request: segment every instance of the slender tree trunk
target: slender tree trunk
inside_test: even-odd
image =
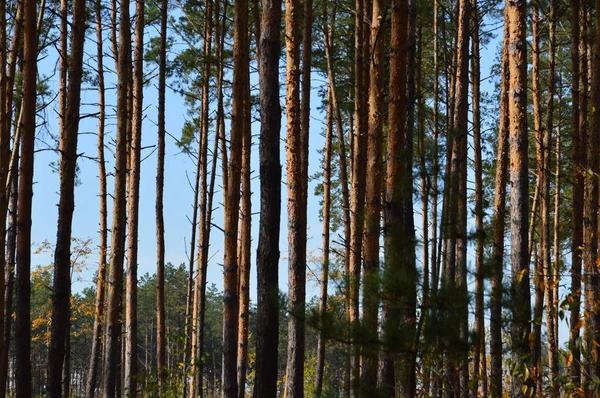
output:
[[[257,257],[257,316],[256,349],[257,354],[255,366],[256,371],[253,398],[270,398],[276,396],[277,384],[278,346],[272,343],[278,341],[279,331],[279,299],[278,276],[280,220],[281,202],[281,172],[279,143],[281,122],[281,107],[279,101],[279,89],[278,74],[280,47],[281,0],[264,0],[261,24],[259,63],[260,107],[261,128],[259,150],[259,167],[261,191],[260,199],[261,203]]]
[[[483,199],[481,129],[480,90],[480,43],[479,39],[480,23],[480,17],[477,1],[473,0],[472,5],[473,25],[472,36],[472,57],[471,62],[473,107],[473,135],[475,179],[475,204],[476,232],[475,297],[474,354],[473,375],[475,379],[473,391],[473,396],[477,397],[481,386],[482,396],[487,397],[487,381],[484,307],[484,249],[485,243]]]
[[[323,170],[323,208],[322,213],[323,219],[322,242],[322,257],[319,310],[320,318],[320,326],[317,347],[317,366],[315,380],[315,397],[320,398],[322,394],[324,374],[325,354],[328,327],[327,320],[328,282],[329,277],[330,251],[331,183],[332,139],[333,141],[333,108],[331,98],[331,87],[328,91],[327,116],[327,124],[325,140],[325,148]],[[327,12],[327,5],[324,5],[324,21],[328,21]]]
[[[36,2],[32,0],[23,0],[24,18],[24,50],[23,99],[22,122],[20,129],[22,129],[19,181],[17,228],[17,317],[15,333],[16,353],[17,358],[16,369],[16,392],[19,397],[31,397],[31,361],[30,288],[31,246],[31,222],[33,187],[33,180],[36,104],[37,45],[38,41],[36,22]]]
[[[166,366],[165,293],[165,278],[164,274],[165,262],[165,247],[163,205],[164,173],[165,139],[166,73],[167,22],[168,6],[167,0],[162,0],[160,8],[161,14],[161,25],[159,63],[159,75],[158,128],[156,192],[156,226],[157,248],[157,297],[156,302],[157,324],[157,363],[159,396],[164,393],[167,381],[166,376],[167,371]]]
[[[600,112],[592,112],[589,140],[587,144],[588,151],[587,156],[589,174],[585,184],[586,201],[584,207],[584,245],[585,249],[584,262],[589,265],[590,277],[585,279],[591,286],[591,293],[589,299],[591,312],[589,342],[599,341],[600,327],[600,272],[597,267],[598,249],[597,233],[598,229],[598,176],[600,172],[600,166],[596,151],[600,142]],[[591,109],[600,109],[600,61],[600,46],[595,44],[591,63],[592,73],[591,96]],[[600,358],[598,358],[599,350],[597,344],[589,344],[592,361],[589,373],[592,380],[600,376]],[[595,26],[600,26],[600,12],[595,14]],[[595,36],[595,43],[600,43],[600,30],[596,29]],[[589,240],[586,245],[586,229],[589,225],[590,229],[588,237]],[[596,9],[600,9],[600,0],[596,0]]]
[[[375,389],[377,385],[378,353],[379,349],[378,344],[379,276],[379,251],[381,208],[381,198],[383,175],[383,93],[384,58],[382,37],[385,37],[384,24],[386,4],[385,0],[373,0],[372,7],[370,34],[370,45],[372,52],[372,56],[369,61],[370,70],[369,79],[369,107],[366,176],[366,195],[365,199],[364,240],[363,323],[361,328],[364,334],[358,342],[362,348],[362,375],[360,389],[356,396],[367,394]],[[382,359],[388,364],[391,360],[386,352],[392,347],[384,345],[382,349]],[[359,287],[360,280],[352,278],[350,282]],[[402,48],[403,42],[401,38],[399,43],[394,43]],[[354,300],[358,305],[358,290]],[[402,90],[406,85],[392,88]],[[357,382],[352,382],[355,389]],[[402,118],[399,123],[404,123]],[[355,333],[359,333],[357,327]]]
[[[247,116],[249,116],[249,51],[248,26],[248,5],[247,0],[235,0],[234,5],[234,47],[233,96],[231,126],[228,186],[225,193],[225,201],[224,288],[223,335],[223,398],[237,398],[238,393],[237,376],[237,357],[238,317],[238,262],[237,251],[238,223],[240,204],[240,186],[242,163],[242,144],[245,136],[249,131]]]
[[[509,90],[511,99],[508,103],[509,121],[510,169],[511,199],[511,258],[513,301],[511,305],[513,320],[511,332],[512,357],[514,362],[520,366],[530,366],[531,354],[529,343],[531,312],[529,287],[528,240],[528,205],[527,130],[527,73],[526,50],[526,10],[525,3],[517,3],[506,1],[509,30]],[[531,376],[527,377],[523,371],[513,377],[512,393],[518,395],[522,394],[521,389],[523,385],[533,388]]]
[[[303,152],[301,134],[300,81],[300,57],[299,10],[300,4],[298,0],[286,0],[285,5],[286,67],[286,101],[287,135],[286,140],[287,166],[288,208],[288,278],[289,282],[288,291],[288,354],[286,372],[285,397],[290,398],[304,397],[305,320],[306,230],[306,214],[301,204],[303,181],[302,164]]]
[[[6,0],[0,0],[0,54],[0,119],[3,125],[0,128],[0,309],[4,309],[6,297],[2,289],[4,289],[6,284],[7,260],[6,250],[7,236],[7,214],[10,198],[10,189],[11,185],[8,179],[10,152],[10,129],[11,121],[7,117],[7,104],[6,100],[7,92],[7,78],[6,73],[7,51]],[[4,353],[10,349],[6,344],[5,334],[10,334],[10,330],[6,326],[6,318],[0,313],[0,375],[5,375],[8,362]],[[0,393],[5,394],[5,383],[0,389]],[[1,380],[6,380],[3,376]]]
[[[125,333],[126,339],[124,373],[124,391],[126,396],[135,396],[137,392],[138,357],[137,352],[138,341],[137,318],[137,303],[138,233],[139,207],[141,163],[141,154],[143,99],[143,64],[144,0],[136,0],[136,15],[133,72],[133,89],[132,124],[130,156],[130,171],[128,193],[128,234],[127,238],[128,254],[126,293],[126,320]]]
[[[500,103],[498,136],[495,181],[495,188],[493,218],[494,229],[493,244],[490,313],[490,393],[493,398],[498,398],[503,396],[502,335],[503,264],[504,254],[507,172],[509,156],[508,152],[509,122],[508,102],[509,98],[509,81],[510,75],[508,62],[509,25],[505,20],[502,54]],[[509,9],[505,8],[504,16],[506,21]]]
[[[120,345],[121,347],[123,272],[126,220],[126,198],[128,119],[127,111],[128,105],[129,80],[130,46],[129,8],[129,1],[125,0],[121,5],[119,32],[117,103],[117,133],[115,175],[114,181],[113,222],[111,233],[111,257],[108,282],[108,305],[103,392],[105,398],[113,398],[121,392],[115,390],[118,380],[118,366],[121,356]]]
[[[201,168],[200,177],[200,215],[198,227],[199,241],[198,245],[197,275],[193,313],[196,318],[194,322],[196,326],[192,339],[193,350],[192,357],[192,363],[196,367],[191,392],[192,397],[198,396],[203,398],[203,366],[202,362],[203,352],[204,325],[206,277],[208,262],[208,247],[210,240],[210,219],[209,215],[212,211],[212,206],[207,206],[208,198],[207,167],[209,118],[208,103],[210,72],[211,63],[210,58],[212,39],[212,26],[213,22],[212,13],[213,2],[209,1],[206,5],[205,20],[205,37],[203,53],[205,63],[202,75],[202,94],[201,109],[202,119],[198,141],[198,159]],[[217,114],[222,115],[221,108]],[[224,184],[225,190],[228,185]],[[218,80],[221,81],[221,75]],[[226,176],[223,181],[226,182]],[[219,88],[219,96],[221,95]]]
[[[578,343],[581,328],[580,307],[581,300],[582,254],[581,248],[583,244],[583,210],[584,190],[585,148],[583,144],[584,138],[579,124],[581,109],[580,94],[580,32],[580,0],[573,0],[571,4],[571,93],[572,108],[571,113],[572,145],[573,181],[572,216],[571,263],[571,284],[570,293],[573,298],[573,302],[570,306],[569,348],[572,358],[569,368],[570,375],[575,387],[579,387],[581,379],[581,355]]]
[[[242,190],[242,200],[240,216],[240,236],[238,253],[239,265],[239,315],[238,334],[237,367],[238,398],[245,398],[246,373],[248,365],[248,340],[250,285],[251,251],[251,215],[252,211],[251,200],[251,148],[252,144],[251,127],[249,73],[244,69],[248,83],[241,95],[244,106],[242,110],[242,163],[241,168]],[[249,38],[246,36],[246,41],[249,46]]]
[[[547,175],[546,148],[546,132],[542,126],[541,92],[540,87],[540,35],[539,8],[537,2],[533,2],[532,35],[532,72],[533,106],[534,114],[533,118],[536,141],[536,148],[538,180],[540,202],[540,251],[539,262],[535,262],[534,286],[535,292],[534,319],[533,327],[534,335],[532,354],[532,362],[538,376],[543,374],[541,351],[541,335],[544,300],[544,289],[542,285],[546,283],[545,272],[547,265],[547,258],[545,254],[549,254],[548,235],[549,230],[548,217]],[[543,378],[539,376],[536,380],[537,388],[541,394]],[[532,227],[535,217],[535,206],[532,218]],[[533,238],[535,229],[532,229],[530,238]],[[532,245],[528,245],[531,251]]]
[[[97,0],[95,4],[96,22],[97,55],[99,108],[98,123],[98,139],[97,148],[98,152],[100,212],[100,230],[99,261],[96,300],[90,363],[86,388],[86,398],[93,398],[95,394],[96,383],[98,376],[98,369],[102,348],[102,336],[104,329],[104,314],[106,282],[107,248],[107,203],[106,170],[104,150],[105,116],[105,92],[103,58],[103,46],[101,12],[101,1]]]
[[[384,215],[384,239],[385,261],[382,283],[383,313],[382,318],[383,350],[388,349],[400,339],[405,341],[400,358],[397,385],[394,379],[394,363],[389,353],[381,352],[378,374],[378,386],[381,391],[382,396],[393,397],[396,384],[402,397],[411,397],[415,395],[416,381],[413,366],[416,356],[412,346],[414,329],[416,325],[416,289],[415,240],[412,213],[412,137],[406,125],[407,107],[407,62],[408,38],[407,34],[408,2],[404,0],[393,0],[391,4],[390,75],[388,119],[387,167],[385,183],[383,211]],[[367,204],[372,197],[367,193]],[[371,108],[369,113],[377,112]],[[372,44],[376,41],[373,35]],[[369,172],[369,179],[373,178]]]
[[[65,105],[60,134],[60,191],[57,236],[54,265],[51,337],[48,355],[48,391],[50,397],[60,397],[62,393],[62,385],[63,363],[65,357],[68,353],[65,346],[68,339],[70,321],[71,271],[71,241],[72,219],[75,205],[74,196],[77,156],[77,143],[80,115],[81,82],[83,73],[83,48],[85,36],[85,0],[78,0],[73,7],[73,18],[71,40],[71,52],[68,58],[68,87],[65,79]],[[63,57],[67,58],[66,43],[64,47]],[[65,28],[61,35],[67,36],[65,19]],[[65,9],[63,18],[67,18]],[[0,335],[2,329],[0,324]]]

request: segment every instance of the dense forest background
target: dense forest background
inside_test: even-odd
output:
[[[577,0],[352,0],[0,0],[0,290],[0,396],[102,397],[411,397],[596,396],[600,390],[599,156],[600,131],[600,1]]]

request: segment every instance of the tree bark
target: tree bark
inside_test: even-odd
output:
[[[276,396],[277,386],[277,366],[278,354],[276,342],[279,335],[279,298],[278,275],[281,198],[281,172],[279,142],[279,133],[281,125],[281,107],[279,103],[279,87],[278,74],[280,47],[281,0],[264,0],[262,13],[259,60],[260,110],[261,125],[259,151],[259,167],[261,191],[260,198],[261,203],[257,257],[257,317],[256,352],[254,398],[270,398]]]
[[[111,256],[108,283],[108,303],[103,392],[104,398],[111,398],[120,393],[115,390],[118,377],[118,364],[121,360],[120,349],[121,344],[122,314],[123,269],[125,245],[126,213],[127,146],[128,136],[128,117],[127,112],[128,106],[130,49],[129,1],[125,0],[121,5],[119,32],[118,67],[117,74],[117,130],[116,157],[113,202],[113,222],[111,230]]]
[[[126,318],[125,335],[126,339],[124,373],[124,392],[126,396],[133,396],[137,394],[138,357],[137,353],[138,339],[137,296],[138,242],[138,232],[141,161],[142,126],[143,112],[143,50],[144,40],[144,0],[136,0],[135,36],[133,68],[132,107],[132,129],[131,136],[128,199],[128,233],[127,237],[128,255],[126,291]]]
[[[503,267],[505,232],[506,200],[506,188],[508,161],[509,114],[508,110],[510,73],[508,63],[509,26],[506,20],[508,8],[505,8],[505,19],[502,54],[501,75],[501,87],[499,111],[500,120],[499,121],[497,149],[493,219],[494,230],[492,260],[491,298],[490,305],[490,393],[493,398],[498,398],[503,396],[502,379],[502,309],[503,287]]]
[[[231,124],[230,151],[228,174],[228,184],[225,194],[225,199],[224,286],[223,337],[223,398],[237,398],[238,392],[237,373],[238,304],[238,255],[237,251],[238,223],[240,204],[240,186],[242,163],[242,144],[245,137],[249,132],[248,120],[249,112],[249,67],[248,4],[247,0],[236,0],[234,4],[233,95]]]
[[[36,104],[37,45],[38,41],[36,22],[36,2],[32,0],[23,0],[24,18],[24,53],[23,96],[21,150],[19,176],[18,210],[17,223],[17,317],[15,333],[16,353],[17,358],[16,369],[16,392],[19,397],[31,397],[31,364],[30,357],[31,353],[30,296],[31,240],[31,222],[33,187],[33,180]]]
[[[529,287],[528,240],[528,200],[527,133],[527,72],[526,49],[526,8],[524,2],[512,2],[506,1],[509,30],[509,96],[508,106],[509,116],[510,176],[511,194],[511,258],[513,299],[511,305],[513,317],[511,332],[512,360],[520,366],[530,366],[531,356],[529,341],[531,314]],[[533,390],[532,379],[523,372],[516,372],[512,385],[512,394],[520,395],[524,385]]]
[[[90,362],[86,387],[86,398],[93,398],[95,394],[96,384],[98,376],[98,368],[101,356],[104,326],[105,293],[106,287],[107,243],[107,202],[106,169],[104,150],[105,118],[105,91],[103,57],[103,46],[101,12],[101,0],[95,1],[96,26],[97,56],[99,108],[98,123],[98,139],[97,143],[99,175],[100,221],[99,265],[98,269],[95,311]]]
[[[417,358],[412,345],[416,322],[416,278],[414,222],[412,216],[412,137],[406,124],[407,108],[407,67],[408,33],[407,29],[408,5],[407,0],[392,0],[391,7],[390,69],[388,120],[387,167],[385,179],[383,211],[384,215],[384,239],[385,265],[383,273],[382,286],[383,309],[382,320],[383,350],[381,354],[378,375],[378,386],[381,391],[382,396],[393,397],[396,384],[402,397],[415,396],[416,380],[412,365]],[[391,355],[395,350],[399,351],[399,369],[397,382],[394,381],[394,364]],[[367,193],[367,204],[372,199]],[[370,109],[371,114],[376,110]]]
[[[156,215],[157,261],[157,290],[156,303],[157,325],[157,375],[159,396],[164,393],[167,381],[166,376],[167,372],[166,363],[165,298],[165,248],[163,202],[164,178],[165,138],[166,76],[167,26],[168,4],[167,0],[162,0],[160,7],[160,34],[158,100],[158,125],[156,195],[156,203],[155,207]]]

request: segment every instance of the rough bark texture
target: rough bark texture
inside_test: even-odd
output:
[[[369,107],[367,157],[366,172],[366,188],[363,247],[364,251],[363,307],[362,336],[354,336],[362,350],[362,367],[359,397],[374,390],[377,382],[378,347],[379,277],[379,251],[381,207],[381,198],[383,175],[383,113],[384,109],[383,86],[384,64],[383,42],[381,38],[385,37],[384,24],[384,13],[386,6],[386,0],[374,0],[372,6],[370,33],[370,46],[373,54],[369,60]],[[358,285],[360,281],[351,277],[351,283]],[[383,350],[388,351],[389,347],[384,346]],[[400,119],[400,123],[404,124],[404,119]],[[399,91],[403,97],[405,92]],[[358,293],[355,301],[358,303]],[[395,88],[402,90],[402,86]],[[402,47],[402,41],[398,44]],[[357,383],[353,381],[353,386]]]
[[[135,36],[133,65],[132,110],[132,124],[130,150],[129,182],[127,203],[128,207],[127,263],[125,336],[124,393],[127,397],[137,395],[137,365],[138,361],[137,348],[138,344],[137,315],[137,286],[138,280],[137,276],[138,262],[138,232],[140,184],[143,105],[143,72],[144,18],[144,0],[136,0]]]
[[[506,188],[508,161],[508,125],[509,121],[508,112],[509,88],[508,47],[508,23],[505,23],[502,55],[501,78],[501,87],[499,112],[500,118],[498,130],[498,135],[495,182],[495,188],[493,218],[494,230],[493,241],[491,290],[490,313],[490,354],[491,358],[490,369],[490,393],[493,398],[498,398],[502,396],[502,326],[503,266],[505,231],[506,195]],[[507,14],[507,9],[505,9],[505,19]]]
[[[242,199],[240,217],[240,235],[238,255],[239,261],[239,314],[238,337],[237,366],[238,398],[244,398],[246,393],[246,373],[248,365],[248,341],[250,286],[251,248],[251,214],[252,210],[251,201],[251,148],[252,144],[251,129],[250,93],[248,69],[244,68],[247,87],[240,94],[243,105],[242,114],[243,119],[242,124],[242,164],[241,168],[242,190]],[[249,38],[246,39],[247,45],[249,44]],[[245,62],[250,62],[248,57]]]
[[[30,300],[31,235],[31,221],[33,186],[34,148],[35,134],[36,100],[37,46],[38,40],[36,22],[36,2],[32,0],[23,0],[24,16],[24,51],[23,98],[22,121],[20,128],[22,130],[19,181],[17,229],[17,317],[15,333],[16,352],[16,392],[19,397],[31,397],[31,368],[30,355],[31,351]]]
[[[71,51],[69,55],[68,74],[68,83],[66,95],[66,112],[60,135],[60,192],[57,235],[54,264],[51,337],[48,358],[48,391],[50,397],[60,397],[62,393],[62,384],[63,362],[66,354],[66,342],[68,338],[69,331],[71,283],[71,241],[72,219],[75,205],[74,196],[77,156],[77,141],[80,117],[79,112],[81,93],[81,83],[83,71],[83,47],[85,35],[85,0],[79,0],[74,3],[71,39]],[[65,40],[67,34],[65,30]]]
[[[276,396],[277,386],[277,361],[278,357],[277,346],[273,342],[278,340],[279,332],[278,272],[279,254],[279,242],[281,199],[281,172],[279,144],[281,121],[281,107],[279,103],[279,91],[278,72],[280,48],[281,0],[264,0],[261,27],[259,62],[260,108],[261,125],[259,151],[259,169],[261,189],[260,199],[261,203],[259,229],[259,237],[257,253],[257,271],[258,283],[256,351],[262,353],[256,359],[255,367],[256,371],[253,398],[270,398]]]
[[[416,283],[414,223],[412,217],[412,138],[406,125],[407,54],[408,44],[407,28],[408,4],[407,0],[392,0],[391,7],[390,69],[388,120],[387,167],[385,179],[383,213],[384,211],[384,239],[385,261],[382,283],[383,310],[382,321],[383,344],[378,373],[378,386],[383,397],[393,397],[396,385],[401,397],[415,396],[416,380],[412,369],[417,356],[413,349],[414,329],[416,325]],[[400,364],[397,382],[394,381],[394,363],[391,354],[399,354]],[[371,200],[367,194],[367,203]]]
[[[510,79],[508,96],[510,165],[511,207],[510,211],[512,287],[513,298],[511,307],[513,318],[511,332],[512,360],[521,366],[529,366],[531,359],[529,341],[531,311],[529,287],[528,240],[528,202],[527,133],[527,69],[526,46],[526,6],[524,1],[512,2],[506,2],[509,30],[508,53]],[[523,385],[533,388],[531,377],[522,372],[515,372],[512,385],[512,395],[521,395]]]
[[[113,201],[113,219],[111,231],[111,256],[108,281],[108,301],[106,333],[105,359],[103,389],[103,397],[112,398],[119,394],[116,390],[118,375],[118,365],[121,360],[121,348],[123,273],[124,253],[125,249],[126,207],[127,151],[128,127],[128,121],[127,112],[130,53],[129,1],[125,0],[121,5],[119,36],[117,87],[117,129],[116,156]]]
[[[99,108],[98,123],[98,137],[97,142],[99,190],[100,210],[99,214],[100,218],[99,229],[100,238],[97,288],[90,364],[86,386],[86,398],[91,398],[95,397],[95,391],[98,378],[98,369],[101,357],[104,326],[105,293],[106,287],[107,243],[107,199],[106,170],[104,150],[105,116],[105,91],[103,57],[103,47],[101,13],[101,0],[96,0],[95,5],[97,52],[98,86],[98,104]]]
[[[306,215],[301,206],[302,196],[302,152],[301,129],[300,96],[300,47],[299,20],[300,4],[298,0],[286,0],[285,5],[286,69],[286,105],[287,133],[286,142],[287,162],[288,212],[288,306],[289,315],[288,320],[288,354],[286,374],[285,397],[303,397],[304,391],[305,324],[305,320],[306,228]]]
[[[225,194],[225,215],[224,228],[225,232],[224,247],[225,254],[224,263],[224,296],[223,331],[223,398],[237,398],[238,393],[237,376],[238,299],[238,256],[237,251],[238,223],[240,204],[240,186],[242,163],[242,144],[245,136],[249,131],[247,124],[249,89],[249,69],[248,4],[247,0],[236,0],[234,4],[233,97],[231,122],[230,151],[228,174],[228,184]]]

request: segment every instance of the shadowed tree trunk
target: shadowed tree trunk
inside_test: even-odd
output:
[[[118,67],[117,72],[117,124],[116,155],[113,201],[113,221],[111,231],[111,256],[108,281],[108,300],[106,341],[104,358],[105,362],[104,369],[103,394],[104,398],[112,398],[120,394],[116,389],[118,374],[118,364],[121,359],[121,348],[123,273],[124,254],[125,248],[126,210],[127,151],[128,133],[128,119],[127,110],[128,106],[130,49],[129,1],[125,0],[121,5],[119,32]]]
[[[20,129],[22,129],[19,180],[17,232],[17,316],[15,334],[16,352],[16,392],[19,397],[31,397],[31,364],[30,357],[31,353],[30,296],[31,240],[31,222],[33,187],[33,180],[36,104],[37,45],[38,41],[36,22],[36,2],[32,0],[23,0],[24,16],[24,49],[23,98],[22,121]]]
[[[503,39],[501,73],[501,83],[499,107],[499,119],[495,182],[495,188],[493,214],[494,233],[493,237],[492,262],[491,294],[490,307],[490,391],[492,398],[498,398],[502,396],[502,326],[503,266],[505,231],[506,195],[506,188],[508,161],[508,126],[509,122],[508,113],[509,88],[508,47],[509,40],[508,33],[508,23],[505,22]],[[507,7],[503,15],[507,16]]]
[[[77,140],[79,131],[81,88],[81,84],[83,72],[83,48],[85,36],[85,23],[86,17],[85,0],[77,0],[73,6],[73,17],[71,39],[71,52],[68,58],[68,85],[65,94],[65,105],[60,134],[60,192],[57,235],[54,264],[51,337],[48,355],[48,391],[50,397],[60,397],[63,391],[62,382],[64,359],[68,352],[66,348],[70,327],[71,265],[71,241],[72,219],[75,205],[74,194],[77,158]],[[65,44],[63,56],[67,57]],[[66,28],[62,34],[67,35]],[[0,324],[0,334],[2,328]]]
[[[281,121],[281,107],[279,101],[279,89],[278,74],[280,47],[281,0],[264,0],[261,24],[259,63],[260,107],[261,128],[259,150],[260,198],[261,202],[257,256],[257,317],[256,352],[262,353],[256,357],[255,369],[256,371],[253,398],[270,398],[276,396],[277,386],[277,374],[278,348],[274,341],[278,341],[279,331],[279,295],[278,278],[280,217],[281,205],[281,172],[279,144]]]

